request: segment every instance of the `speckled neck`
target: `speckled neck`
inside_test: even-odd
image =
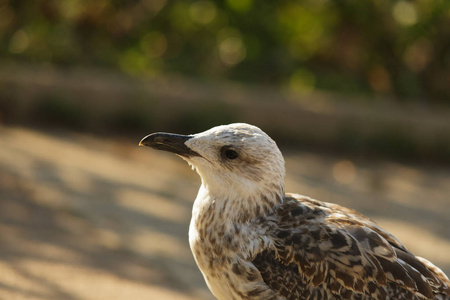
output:
[[[226,222],[237,223],[245,223],[258,218],[263,217],[271,213],[277,206],[283,202],[284,191],[284,187],[273,187],[269,190],[250,193],[241,194],[227,189],[227,197],[215,189],[211,192],[206,184],[202,184],[194,204],[193,211],[193,217],[200,222],[205,223],[202,221],[209,219],[213,222],[228,223]]]

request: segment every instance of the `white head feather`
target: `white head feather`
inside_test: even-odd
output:
[[[203,185],[211,195],[217,198],[238,198],[242,200],[259,195],[271,195],[280,197],[284,196],[284,183],[285,169],[283,156],[274,141],[258,127],[243,123],[236,123],[214,127],[204,132],[194,135],[184,144],[200,155],[198,156],[184,157],[194,168],[202,178]]]

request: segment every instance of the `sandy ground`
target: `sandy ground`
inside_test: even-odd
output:
[[[180,159],[172,155],[137,147],[137,141],[116,140],[65,132],[57,134],[21,128],[4,128],[0,129],[0,300],[21,299],[132,299],[136,300],[151,299],[212,299],[190,253],[187,238],[191,206],[200,182],[198,176]],[[416,254],[427,258],[450,274],[450,171],[446,169],[423,167],[380,161],[353,161],[331,156],[324,157],[313,153],[287,153],[287,191],[305,194],[324,201],[334,202],[354,208],[371,217],[398,237]]]

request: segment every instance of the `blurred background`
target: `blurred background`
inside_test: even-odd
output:
[[[287,190],[353,208],[367,215],[398,237],[415,254],[426,257],[450,274],[450,2],[445,0],[386,1],[382,0],[337,1],[313,0],[258,2],[252,0],[200,1],[135,0],[131,1],[38,0],[0,1],[0,299],[212,299],[190,253],[187,237],[190,210],[201,180],[176,156],[136,147],[141,137],[155,131],[193,133],[231,122],[246,122],[259,126],[276,140],[287,159]]]

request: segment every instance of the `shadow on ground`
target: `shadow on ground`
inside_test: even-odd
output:
[[[192,199],[195,195],[198,181],[189,170],[176,170],[185,165],[170,162],[173,157],[154,156],[133,145],[124,146],[122,142],[104,141],[73,135],[69,138],[17,129],[2,130],[0,161],[0,270],[0,296],[22,299],[145,299],[156,297],[170,299],[212,299],[190,254],[187,239],[188,226]]]
[[[170,155],[141,148],[129,141],[104,139],[71,133],[57,134],[18,128],[1,128],[0,134],[0,299],[187,299],[214,299],[207,289],[190,253],[187,238],[191,207],[200,181],[182,160]],[[288,176],[286,189],[354,208],[370,216],[396,235],[415,253],[428,258],[449,273],[450,269],[450,231],[450,210],[449,205],[450,171],[408,166],[385,162],[356,162],[333,157],[323,157],[310,153],[295,153],[287,155]]]

